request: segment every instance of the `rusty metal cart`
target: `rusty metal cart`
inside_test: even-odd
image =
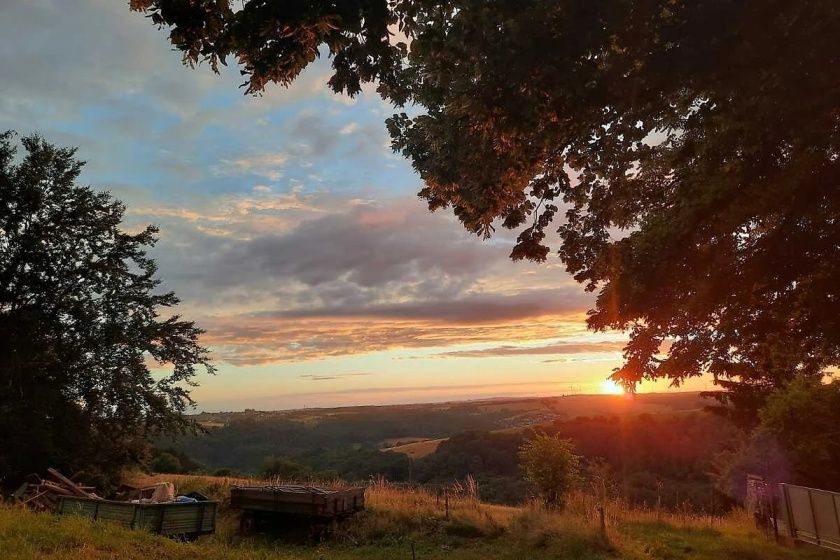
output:
[[[244,533],[255,530],[258,526],[271,524],[275,527],[306,527],[311,538],[320,538],[334,529],[339,521],[364,509],[365,503],[365,487],[355,487],[332,490],[317,487],[283,485],[285,486],[238,486],[231,489],[231,507],[241,509],[240,527]]]

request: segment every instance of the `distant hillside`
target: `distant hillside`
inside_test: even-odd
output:
[[[160,442],[161,447],[173,446],[210,470],[226,469],[246,473],[257,472],[263,460],[270,455],[289,457],[311,462],[315,454],[347,450],[376,449],[393,446],[395,441],[411,442],[446,438],[459,433],[480,430],[487,431],[543,425],[554,421],[579,417],[618,416],[641,414],[680,413],[701,410],[704,402],[697,393],[640,394],[632,398],[612,395],[580,395],[560,397],[513,399],[498,399],[445,403],[271,411],[248,410],[240,412],[202,413],[194,418],[209,431],[204,435],[182,438],[174,442]],[[407,450],[422,450],[421,455],[435,449],[429,445],[419,445]],[[365,472],[342,472],[345,477],[365,476]],[[398,477],[399,466],[390,465],[388,473]],[[323,461],[316,461],[323,468],[333,468]]]
[[[196,543],[181,543],[140,531],[132,531],[107,523],[94,523],[79,517],[29,513],[21,509],[0,506],[0,550],[3,560],[188,560],[393,560],[412,558],[412,546],[417,560],[517,560],[526,559],[585,560],[831,560],[836,554],[815,548],[782,548],[761,535],[742,511],[722,518],[665,515],[660,523],[653,512],[644,512],[608,505],[606,534],[602,534],[583,496],[572,501],[564,514],[550,513],[533,507],[517,508],[487,505],[465,497],[451,500],[448,520],[442,504],[430,494],[378,485],[368,490],[368,510],[346,522],[330,541],[316,545],[285,541],[280,534],[242,536],[237,533],[238,513],[223,504],[233,480],[204,477],[173,477],[181,492],[197,490],[223,501],[216,534],[200,537]]]
[[[709,499],[713,492],[708,473],[712,456],[726,445],[728,430],[716,418],[702,411],[705,401],[696,393],[661,393],[634,396],[588,395],[544,398],[498,399],[462,402],[280,411],[253,411],[201,414],[196,417],[208,430],[203,434],[158,443],[159,448],[168,450],[166,459],[152,463],[170,469],[174,455],[184,470],[217,473],[259,474],[267,471],[282,476],[305,476],[317,479],[367,480],[373,476],[395,481],[446,483],[471,476],[479,481],[482,499],[498,503],[519,505],[529,492],[518,466],[517,449],[535,428],[572,438],[587,461],[606,460],[621,481],[616,492],[641,505],[660,498],[667,506],[689,501],[696,508],[722,507],[725,498]]]
[[[247,418],[254,419],[283,419],[310,425],[337,420],[346,421],[376,417],[399,421],[400,417],[415,418],[418,413],[447,419],[464,415],[483,416],[487,423],[480,428],[500,427],[541,423],[560,417],[590,416],[635,413],[650,413],[698,410],[709,402],[697,392],[672,392],[668,393],[645,393],[630,397],[615,395],[574,395],[550,397],[507,398],[399,405],[299,409],[295,410],[267,411],[249,410],[234,412],[199,413],[192,417],[208,427],[220,427],[230,422]],[[443,425],[436,428],[446,430]]]
[[[618,416],[640,414],[674,414],[701,411],[708,401],[700,397],[699,392],[680,393],[643,394],[632,397],[609,395],[576,395],[561,397],[517,399],[498,399],[460,403],[454,403],[451,410],[468,409],[476,413],[489,415],[501,412],[503,417],[494,419],[496,424],[504,427],[494,430],[492,426],[485,429],[493,431],[515,430],[533,426],[545,425],[558,420],[571,419],[581,417]],[[434,453],[447,438],[424,438],[414,437],[400,445],[385,445],[384,450],[403,454],[414,459],[422,458]]]

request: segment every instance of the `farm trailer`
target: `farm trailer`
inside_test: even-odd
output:
[[[308,528],[310,537],[322,536],[336,525],[341,520],[365,508],[365,487],[356,487],[334,490],[305,486],[238,486],[231,489],[231,507],[243,510],[239,526],[245,533],[254,530],[257,525],[268,523],[272,521],[290,527],[303,525]]]
[[[85,516],[95,520],[113,521],[123,526],[135,529],[141,529],[179,539],[191,540],[201,535],[215,532],[217,505],[216,501],[200,501],[188,503],[171,502],[167,503],[137,503],[76,497],[62,497],[56,510],[57,514],[73,514]]]

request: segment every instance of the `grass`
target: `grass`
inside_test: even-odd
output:
[[[430,455],[435,452],[442,442],[449,438],[442,438],[438,439],[428,439],[404,444],[388,448],[383,448],[382,451],[387,452],[401,453],[414,459],[418,459]]]
[[[657,560],[685,559],[708,560],[837,560],[837,554],[815,548],[787,548],[776,545],[755,530],[746,514],[739,512],[722,519],[687,515],[658,517],[654,512],[633,510],[614,505],[609,508],[607,533],[602,535],[597,518],[583,496],[574,497],[565,513],[552,513],[535,506],[516,508],[484,504],[466,495],[451,499],[448,519],[441,498],[421,490],[399,489],[383,483],[371,485],[367,494],[368,510],[347,522],[329,542],[318,545],[294,544],[271,535],[243,536],[237,533],[237,513],[228,509],[225,498],[231,485],[263,482],[245,479],[167,475],[163,477],[143,477],[136,482],[146,483],[164,479],[173,480],[181,492],[199,491],[222,501],[222,513],[216,532],[193,543],[178,543],[162,537],[76,517],[32,513],[17,507],[0,507],[0,556],[3,560],[196,559],[219,560],[369,560],[412,559],[412,544],[417,559],[478,560],[482,559],[507,560],[529,559],[586,560],[636,559]]]

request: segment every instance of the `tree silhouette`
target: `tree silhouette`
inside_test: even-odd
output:
[[[156,265],[146,254],[146,248],[154,244],[157,228],[150,226],[137,233],[128,233],[119,228],[126,207],[106,193],[75,185],[83,163],[74,159],[74,149],[58,148],[33,135],[21,139],[25,155],[17,159],[13,133],[0,134],[0,443],[0,480],[11,481],[51,465],[72,472],[86,469],[88,480],[108,481],[124,465],[142,459],[150,437],[165,432],[179,432],[192,427],[182,414],[192,403],[189,391],[199,366],[212,373],[207,351],[196,342],[201,330],[168,311],[179,302],[173,293],[157,293]]]

